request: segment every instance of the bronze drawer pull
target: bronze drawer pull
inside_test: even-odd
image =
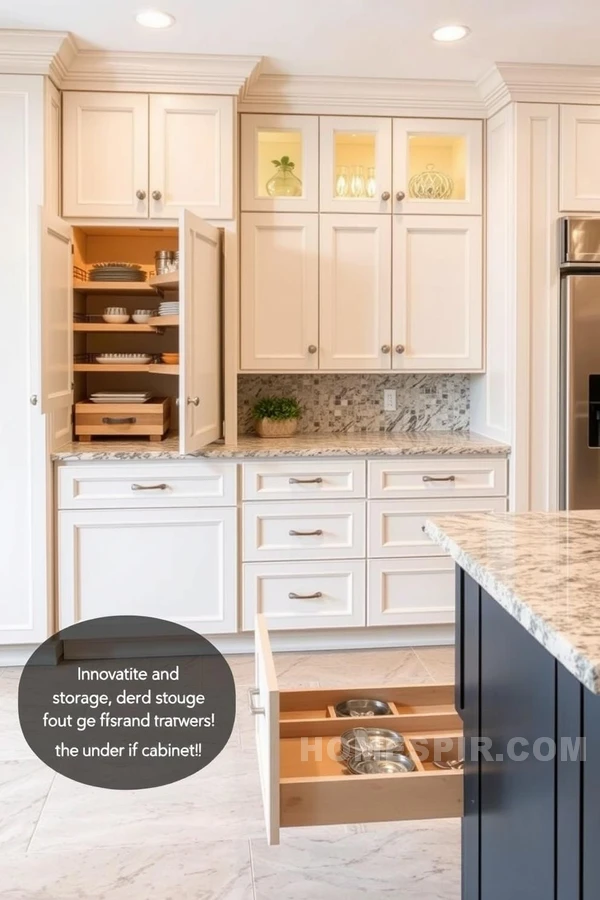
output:
[[[102,422],[104,424],[110,425],[131,424],[136,424],[136,417],[103,417]]]
[[[289,480],[289,484],[320,484],[324,481],[322,477],[318,477],[311,479],[301,479],[290,477]]]
[[[321,536],[324,532],[320,529],[309,531],[300,531],[292,529],[289,532],[289,536]]]
[[[142,485],[134,483],[130,486],[132,491],[158,490],[162,491],[167,490],[169,486],[167,484],[163,483],[151,485]]]
[[[299,600],[308,599],[317,599],[323,596],[322,592],[318,591],[316,593],[304,595],[293,592],[288,593],[288,599],[301,599]]]
[[[422,478],[423,482],[453,482],[456,480],[456,476],[452,475],[441,477],[435,477],[427,475],[423,475]]]

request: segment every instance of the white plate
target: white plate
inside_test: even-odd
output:
[[[135,357],[103,358],[98,356],[96,361],[100,364],[123,365],[145,365],[151,362],[152,357],[150,356]]]
[[[100,398],[90,398],[91,403],[104,404],[119,404],[132,403],[130,404],[139,403],[144,403],[148,402],[151,398],[113,398],[109,400]]]

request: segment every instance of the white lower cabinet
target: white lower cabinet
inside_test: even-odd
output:
[[[346,561],[292,562],[274,563],[244,563],[244,573],[243,630],[251,630],[254,626],[256,614],[264,614],[272,630],[338,628],[365,625],[365,560]]]
[[[172,620],[205,634],[234,632],[237,628],[237,576],[234,562],[237,558],[237,512],[235,508],[159,509],[109,509],[67,510],[59,512],[59,625],[64,627],[85,619],[110,615],[147,615]]]
[[[454,589],[455,565],[450,557],[413,557],[402,559],[369,560],[367,593],[368,599],[367,624],[376,626],[450,624],[454,622]]]

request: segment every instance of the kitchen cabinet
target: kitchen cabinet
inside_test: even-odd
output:
[[[427,215],[482,215],[482,122],[475,120],[406,119],[396,117],[393,121],[393,179],[394,213]]]
[[[449,558],[412,557],[393,559],[371,559],[368,565],[368,603],[367,618],[368,624],[376,626],[438,624],[452,624],[454,620],[454,605],[452,601],[452,594],[454,583],[454,565]]]
[[[483,364],[482,221],[476,216],[399,216],[394,216],[393,247],[393,369],[400,371],[481,371]]]
[[[236,570],[232,563],[237,549],[237,512],[235,508],[147,508],[143,509],[92,509],[60,510],[59,515],[59,625],[64,627],[89,618],[114,615],[140,615],[167,618],[205,634],[236,631]]]
[[[246,114],[241,116],[241,156],[242,164],[241,211],[302,212],[318,212],[318,188],[319,120],[317,116],[290,115],[260,115]],[[287,165],[277,167],[275,163],[287,157],[289,161]]]
[[[592,105],[560,105],[560,189],[559,196],[560,210],[564,212],[600,212],[600,170],[598,164],[600,153],[600,106]]]
[[[44,122],[45,143],[44,164],[44,209],[47,214],[57,217],[61,215],[61,155],[62,133],[62,118],[61,97],[60,93],[50,79],[46,79],[44,86],[45,95],[44,100],[45,109]]]
[[[234,98],[190,95],[157,95],[111,92],[65,92],[63,97],[63,215],[67,217],[91,218],[175,219],[183,208],[210,219],[233,218],[233,184]]]
[[[383,370],[391,368],[391,221],[390,216],[326,214],[320,217],[320,294],[319,299],[320,333],[319,362],[320,368],[330,370]]]
[[[242,216],[241,239],[241,368],[245,370],[317,370],[319,363],[318,215],[298,213],[247,213]]]
[[[320,121],[320,212],[390,213],[392,209],[392,124],[389,118],[343,116],[339,117],[321,116]]]

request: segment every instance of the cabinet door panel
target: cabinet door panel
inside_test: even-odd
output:
[[[448,624],[454,622],[455,609],[454,602],[454,565],[450,557],[434,558],[419,558],[370,560],[368,564],[368,602],[367,623],[371,626],[400,625]]]
[[[73,401],[72,380],[73,355],[72,306],[73,302],[72,285],[71,228],[60,219],[41,213],[41,306],[40,327],[42,391],[41,404],[42,412],[46,413],[59,409],[70,407]]]
[[[148,218],[148,95],[129,93],[64,92],[63,97],[63,215],[71,217],[111,217]],[[145,193],[142,199],[135,196],[138,191]]]
[[[64,511],[59,514],[59,606],[61,628],[88,618],[115,615],[149,615],[175,621],[206,634],[236,631],[236,582],[237,534],[235,509],[147,509],[143,510],[90,510]]]
[[[318,216],[310,214],[266,214],[243,214],[241,237],[241,368],[252,370],[318,369],[319,298],[318,292]]]
[[[393,251],[393,368],[406,371],[469,371],[482,369],[483,315],[482,277],[482,221],[475,217],[423,216],[399,216],[394,218]]]
[[[344,117],[322,116],[320,120],[320,211],[333,212],[390,213],[392,209],[391,188],[391,122],[390,118],[366,117]]]
[[[321,215],[320,222],[320,367],[324,369],[390,369],[391,316],[391,217],[372,215]]]
[[[161,95],[150,96],[149,158],[150,162],[149,193],[150,214],[151,218],[174,218],[185,208],[210,219],[233,219],[233,191],[234,179],[233,156],[233,97],[174,95]]]
[[[600,156],[600,106],[562,105],[560,109],[560,154],[561,158],[560,209],[566,212],[600,212],[600,168],[597,163]]]

